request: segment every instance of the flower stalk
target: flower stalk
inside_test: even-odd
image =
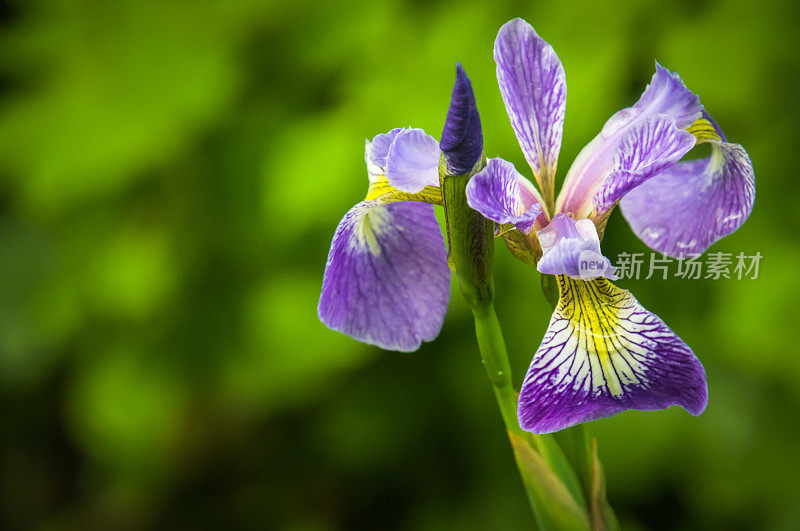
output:
[[[522,430],[517,420],[517,393],[513,386],[507,351],[500,325],[492,303],[486,309],[472,308],[475,325],[475,332],[483,364],[490,382],[514,452],[515,460],[539,529],[589,529],[585,511],[574,499],[561,481],[550,469],[547,462],[537,450],[541,445],[537,437]]]

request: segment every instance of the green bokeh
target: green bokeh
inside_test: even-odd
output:
[[[388,353],[350,340],[318,323],[316,305],[330,237],[341,215],[366,193],[363,140],[393,127],[412,125],[439,134],[458,60],[471,76],[483,122],[487,155],[501,155],[525,168],[496,85],[491,46],[498,28],[514,15],[524,17],[554,46],[566,69],[569,93],[559,175],[613,112],[635,101],[652,73],[654,59],[680,73],[733,140],[747,147],[756,169],[758,197],[752,216],[744,227],[712,250],[764,255],[758,280],[621,281],[691,345],[709,372],[710,403],[699,419],[678,408],[652,413],[628,412],[593,424],[608,475],[608,495],[626,529],[799,529],[800,366],[796,336],[800,282],[800,192],[796,169],[800,102],[800,12],[793,2],[745,1],[490,2],[473,0],[385,2],[222,0],[137,0],[93,1],[3,0],[0,4],[0,482],[0,528],[21,528],[528,529],[531,518],[475,344],[470,317],[456,290],[440,338],[413,354]],[[506,333],[516,383],[520,381],[550,317],[536,275],[497,245],[497,310]],[[647,251],[616,212],[603,241],[607,254]]]

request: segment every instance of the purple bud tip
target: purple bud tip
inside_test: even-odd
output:
[[[449,171],[456,175],[462,175],[468,173],[478,161],[483,149],[480,119],[477,109],[471,84],[460,63],[456,65],[456,79],[440,143],[440,149],[444,153]]]

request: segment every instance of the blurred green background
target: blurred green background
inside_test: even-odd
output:
[[[626,529],[799,529],[800,365],[796,335],[800,217],[797,161],[800,66],[800,13],[794,2],[740,1],[494,2],[471,0],[377,2],[301,1],[1,0],[0,20],[0,527],[8,529],[140,528],[379,529],[529,529],[532,520],[473,337],[471,319],[456,290],[439,340],[407,355],[380,351],[328,330],[317,320],[316,305],[330,238],[339,219],[367,191],[362,142],[393,127],[413,125],[440,134],[458,60],[473,79],[489,156],[502,155],[530,176],[510,127],[496,84],[491,44],[500,25],[514,16],[524,17],[554,46],[566,69],[569,93],[559,175],[613,112],[634,102],[654,71],[654,59],[680,73],[733,140],[747,147],[756,168],[758,195],[753,215],[743,228],[711,250],[764,254],[758,280],[620,282],[691,344],[709,373],[710,403],[698,419],[676,407],[657,413],[628,412],[593,424],[608,477],[608,496]],[[550,311],[539,291],[537,276],[497,245],[497,302],[518,384],[545,329]],[[605,254],[647,251],[616,212],[606,233]]]

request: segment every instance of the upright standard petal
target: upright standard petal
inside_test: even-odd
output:
[[[401,128],[395,128],[386,133],[376,135],[371,141],[367,140],[365,144],[365,160],[368,172],[370,182],[374,182],[384,177],[386,172],[386,160],[389,152],[389,148],[396,137],[403,129]]]
[[[566,103],[566,80],[563,67],[553,48],[536,33],[532,26],[522,19],[517,18],[508,22],[499,30],[494,47],[494,56],[497,66],[497,76],[500,89],[511,123],[524,154],[545,196],[552,194],[558,155],[561,144]]]
[[[386,159],[385,174],[390,185],[404,192],[415,193],[419,192],[426,186],[439,186],[439,145],[436,140],[421,129],[405,129],[398,132],[388,147]]]
[[[612,280],[616,279],[615,273],[616,269],[607,258],[601,254],[600,243],[597,230],[593,222],[586,218],[576,221],[562,213],[558,213],[547,227],[537,231],[537,236],[542,248],[543,254],[537,265],[538,271],[543,274],[560,275],[567,275],[572,278],[585,280],[601,277],[605,277]]]
[[[470,172],[480,159],[483,153],[483,141],[481,123],[470,81],[459,62],[456,69],[456,78],[440,143],[441,150],[449,175],[464,175]]]
[[[755,183],[753,167],[750,158],[741,145],[720,141],[709,141],[712,145],[712,155],[706,159],[682,162],[661,173],[627,194],[620,203],[622,213],[637,236],[652,249],[674,257],[702,253],[716,241],[738,229],[752,212],[755,196]]]
[[[523,383],[518,406],[519,423],[523,429],[537,433],[554,432],[579,423],[610,416],[627,409],[655,410],[678,404],[694,416],[701,414],[707,403],[707,389],[704,369],[690,348],[655,315],[645,310],[629,292],[618,288],[606,280],[580,281],[558,276],[560,299],[542,343],[536,353]]]
[[[483,215],[499,224],[512,224],[523,233],[527,233],[531,231],[538,216],[542,213],[541,198],[533,185],[514,168],[513,164],[500,158],[491,158],[488,162],[486,167],[470,179],[466,189],[467,201],[470,207]]]
[[[379,201],[363,201],[351,209],[340,222],[334,235],[327,261],[318,309],[319,319],[330,328],[344,333],[358,340],[390,350],[411,351],[418,349],[422,341],[430,341],[437,336],[441,328],[449,299],[450,275],[443,238],[434,214],[433,205],[408,201],[384,204]]]
[[[697,96],[686,88],[679,76],[662,67],[656,63],[656,73],[640,98],[634,106],[616,112],[605,124],[600,134],[596,137],[581,151],[568,172],[556,204],[556,211],[571,213],[577,218],[588,217],[595,208],[594,197],[614,169],[614,165],[620,161],[615,157],[622,142],[634,141],[640,135],[642,126],[657,115],[665,115],[673,120],[674,128],[678,130],[685,129],[702,116],[702,107]],[[639,149],[639,156],[652,162],[656,157]],[[648,177],[655,174],[651,171],[647,171]],[[603,204],[598,209],[603,210]],[[652,146],[659,147],[659,143]]]

